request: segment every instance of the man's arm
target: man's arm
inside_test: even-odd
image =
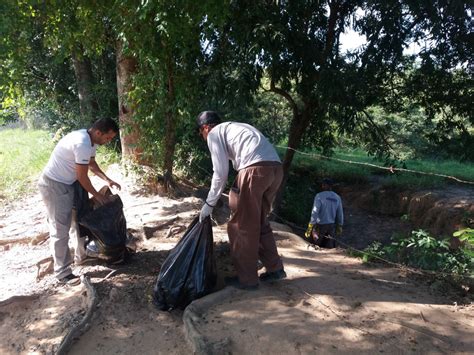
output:
[[[313,207],[311,215],[310,223],[314,225],[315,223],[316,225],[319,221],[319,213],[321,209],[321,200],[319,196],[318,195],[320,194],[317,194],[314,199]]]
[[[92,194],[93,198],[97,200],[99,204],[103,204],[107,201],[106,197],[102,195],[96,190],[92,184],[88,175],[88,171],[89,167],[87,164],[76,164],[76,173],[77,179],[81,185],[88,193]]]
[[[96,161],[94,157],[93,156],[90,160],[89,165],[90,170],[97,176],[99,177],[107,183],[110,188],[115,187],[119,189],[120,191],[121,187],[120,184],[119,184],[107,177],[105,173],[101,170]]]
[[[208,146],[211,154],[211,158],[213,166],[213,173],[210,190],[206,199],[206,202],[212,206],[215,206],[221,195],[224,189],[227,182],[228,175],[229,169],[229,160],[225,150],[225,143],[218,137],[208,136]]]

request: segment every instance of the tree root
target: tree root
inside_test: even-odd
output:
[[[51,274],[54,270],[54,261],[52,256],[51,256],[44,259],[43,259],[36,263],[37,268],[37,272],[36,279],[38,281],[45,277],[46,275]]]
[[[81,281],[85,286],[87,290],[87,304],[88,308],[83,318],[80,323],[71,329],[62,340],[56,353],[59,355],[63,355],[67,354],[74,341],[80,337],[89,327],[93,312],[97,303],[97,294],[88,277],[86,276],[81,276]]]
[[[43,232],[45,233],[41,233],[36,236],[32,237],[26,237],[10,239],[6,239],[0,240],[0,246],[3,246],[11,244],[27,244],[34,245],[43,244],[49,237],[49,233],[47,232]]]
[[[152,226],[143,226],[143,232],[146,239],[148,239],[152,238],[154,233],[159,230],[164,229],[169,226],[175,223],[179,218],[180,217],[176,217],[169,219],[158,225]]]

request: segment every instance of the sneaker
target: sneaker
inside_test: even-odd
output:
[[[75,286],[80,284],[81,282],[80,277],[72,273],[58,280],[60,284],[68,285],[71,286]]]
[[[285,269],[281,269],[273,272],[265,272],[260,275],[259,278],[262,281],[274,281],[282,279],[287,277],[286,272],[283,270]]]
[[[226,286],[230,286],[243,290],[248,290],[250,291],[257,290],[259,287],[258,283],[254,285],[244,285],[240,283],[238,277],[236,276],[232,277],[225,277],[224,281]]]

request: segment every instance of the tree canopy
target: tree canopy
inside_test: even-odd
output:
[[[76,0],[67,2],[22,0],[5,0],[0,5],[0,99],[2,103],[1,117],[10,115],[54,128],[82,126],[101,116],[120,117],[123,154],[142,154],[142,162],[155,166],[166,178],[167,184],[172,181],[173,169],[187,166],[192,161],[203,161],[198,152],[199,140],[193,129],[195,116],[203,109],[213,109],[222,113],[226,119],[241,120],[257,125],[277,143],[289,145],[284,158],[285,177],[290,169],[295,149],[316,147],[327,151],[344,137],[350,137],[370,153],[388,157],[396,155],[390,115],[401,115],[423,129],[427,139],[438,146],[453,146],[456,141],[463,147],[473,147],[472,76],[472,34],[470,30],[471,10],[468,4],[458,0],[420,1],[402,0],[250,1],[240,0],[191,2],[184,1]],[[351,51],[343,51],[341,35],[352,30],[366,38],[366,43]],[[419,48],[415,53],[406,50],[412,44]],[[466,152],[463,159],[473,159]]]

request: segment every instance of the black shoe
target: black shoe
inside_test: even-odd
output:
[[[76,275],[71,273],[71,274],[68,275],[58,280],[60,284],[68,285],[71,286],[75,286],[80,284],[81,282],[79,276]]]
[[[226,286],[232,286],[237,288],[239,289],[252,291],[250,290],[257,290],[259,286],[258,284],[252,285],[244,285],[240,283],[238,277],[236,276],[232,277],[225,277],[224,281]]]
[[[282,279],[287,277],[286,272],[283,270],[285,269],[280,269],[280,270],[272,272],[265,272],[260,275],[259,278],[262,281],[274,281]]]

